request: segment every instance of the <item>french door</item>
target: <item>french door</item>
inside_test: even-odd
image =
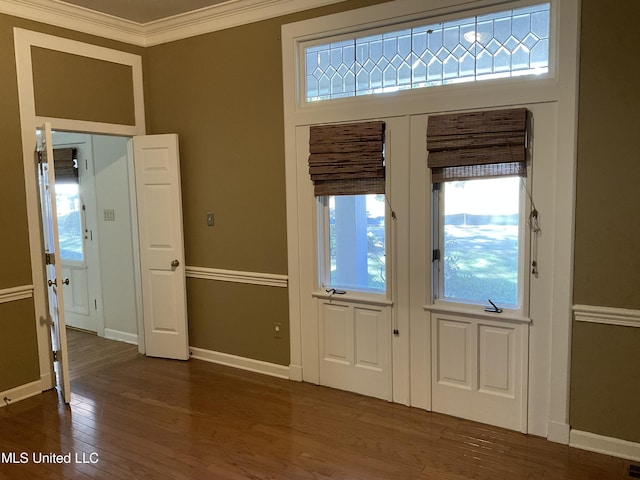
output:
[[[323,218],[316,213],[321,204],[313,196],[306,167],[308,155],[308,127],[297,127],[299,212],[309,212],[308,220],[300,218],[304,239],[301,243],[301,289],[306,289],[301,302],[304,380],[521,431],[527,431],[529,360],[531,321],[527,314],[512,315],[487,313],[482,306],[446,305],[434,302],[433,234],[434,222],[430,173],[427,167],[426,130],[429,114],[384,118],[387,123],[385,150],[387,181],[388,222],[386,229],[388,243],[385,258],[387,273],[386,294],[376,299],[351,291],[338,295],[325,292],[318,274],[324,262],[318,224]],[[550,149],[547,129],[539,128],[530,150],[541,155]],[[530,106],[540,122],[554,123],[553,110],[546,107]]]
[[[63,278],[59,239],[55,185],[55,174],[51,125],[46,122],[39,130],[38,156],[39,160],[39,182],[41,202],[44,251],[46,266],[46,276],[49,320],[51,331],[51,343],[53,351],[54,368],[56,375],[56,382],[65,403],[70,403],[70,386],[68,356],[64,307],[64,292],[63,286],[69,284],[69,278]]]

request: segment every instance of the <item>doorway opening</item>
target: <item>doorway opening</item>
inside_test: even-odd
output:
[[[130,193],[133,179],[129,172],[128,144],[130,137],[54,131],[52,135],[56,178],[55,186],[59,245],[64,283],[64,311],[67,328],[80,331],[73,336],[76,347],[69,350],[69,363],[72,377],[92,366],[98,366],[103,362],[113,362],[124,351],[130,356],[131,349],[108,345],[106,340],[123,342],[136,346],[140,344],[138,332],[139,308],[136,296],[137,275],[134,256],[135,240],[135,202]],[[90,336],[81,332],[104,338],[100,352],[85,352],[84,346],[89,347]],[[69,171],[67,165],[72,165],[73,170]]]

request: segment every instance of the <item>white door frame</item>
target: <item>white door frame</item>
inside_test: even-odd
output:
[[[552,16],[551,31],[556,44],[550,53],[550,76],[532,81],[525,78],[454,85],[443,88],[424,89],[377,96],[366,96],[306,104],[301,100],[299,79],[304,67],[301,57],[302,43],[401,22],[442,16],[465,9],[478,9],[499,3],[509,4],[518,2],[482,0],[471,2],[459,0],[439,0],[428,6],[421,0],[398,0],[378,5],[282,26],[286,192],[287,196],[287,228],[291,354],[290,374],[292,379],[313,381],[315,365],[307,347],[316,343],[313,329],[309,328],[310,309],[307,297],[314,280],[306,273],[314,270],[313,248],[299,234],[310,228],[308,202],[303,197],[309,188],[305,162],[297,154],[301,147],[296,144],[296,129],[305,125],[363,120],[373,118],[540,103],[554,104],[557,109],[558,128],[555,150],[558,161],[554,166],[550,196],[554,199],[553,214],[548,217],[553,224],[554,235],[546,255],[552,261],[551,278],[553,293],[549,300],[551,319],[547,338],[532,340],[530,384],[534,402],[529,402],[529,413],[536,409],[530,432],[564,444],[569,442],[568,406],[569,394],[572,288],[577,140],[578,49],[579,41],[580,0],[551,0]],[[410,306],[411,347],[401,356],[404,365],[394,365],[394,375],[398,368],[410,373],[411,405],[428,407],[427,393],[419,384],[428,374],[421,350],[427,347],[429,338],[420,314],[422,309],[417,297],[426,297],[426,292],[417,292]]]
[[[143,93],[142,62],[141,56],[19,28],[14,28],[14,45],[15,49],[24,169],[31,263],[34,288],[34,302],[39,358],[41,389],[46,390],[55,386],[51,357],[51,347],[47,317],[45,278],[42,245],[42,228],[40,224],[39,204],[37,186],[36,170],[33,158],[36,142],[36,127],[46,122],[51,123],[53,129],[98,134],[108,134],[132,137],[146,134]],[[36,116],[31,51],[32,46],[110,62],[131,67],[132,78],[135,125],[126,125]],[[136,274],[138,314],[139,352],[144,353],[144,330],[142,322],[140,283],[139,270]],[[139,249],[134,248],[134,255],[139,266]],[[129,171],[133,172],[133,159],[129,157]],[[137,232],[134,228],[134,245],[138,245]],[[131,222],[138,223],[135,215]]]

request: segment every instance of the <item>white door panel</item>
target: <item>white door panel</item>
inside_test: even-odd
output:
[[[528,360],[528,324],[449,314],[432,313],[432,348],[433,364],[432,407],[434,411],[521,431],[526,431],[527,364]]]
[[[438,331],[434,337],[437,342],[437,349],[438,353],[436,365],[437,367],[437,373],[436,377],[439,384],[445,384],[454,387],[460,387],[464,389],[468,389],[472,388],[471,382],[472,326],[470,322],[462,321],[457,321],[446,318],[439,318],[436,324]]]
[[[320,384],[388,400],[392,398],[391,353],[391,316],[390,307],[364,306],[343,301],[338,303],[325,299],[317,299],[318,307],[320,350]]]
[[[171,134],[133,137],[133,145],[138,213],[145,340],[146,355],[185,360],[189,358],[186,301],[186,288],[182,220],[182,207],[177,135]]]
[[[322,329],[321,342],[323,343],[322,354],[323,361],[332,362],[336,362],[344,365],[348,365],[353,361],[349,354],[348,344],[352,342],[352,331],[349,327],[350,325],[349,316],[351,313],[351,308],[345,305],[339,305],[322,303]]]
[[[482,393],[503,395],[511,398],[515,398],[515,350],[516,328],[490,325],[478,325],[478,335],[479,365],[478,390]]]

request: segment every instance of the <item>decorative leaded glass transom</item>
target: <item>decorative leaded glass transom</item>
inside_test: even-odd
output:
[[[306,101],[308,102],[473,81],[488,79],[547,73],[549,66],[550,3],[542,4],[367,36],[305,48]]]

